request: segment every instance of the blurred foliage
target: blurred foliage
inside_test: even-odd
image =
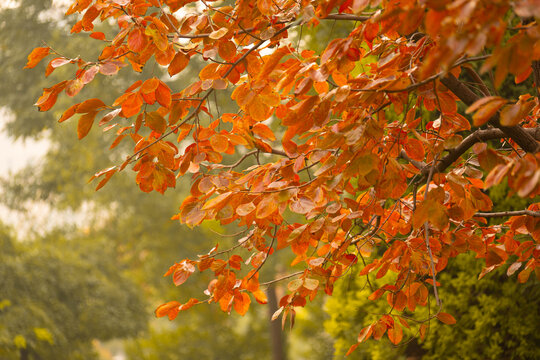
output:
[[[7,229],[3,226],[0,230],[2,260],[0,264],[0,301],[3,305],[0,309],[0,359],[28,358],[53,359],[89,359],[95,357],[91,345],[93,338],[104,341],[119,337],[134,336],[146,327],[147,314],[142,296],[133,282],[122,269],[116,266],[115,254],[106,245],[106,239],[68,240],[57,234],[37,242],[16,242]]]
[[[388,340],[379,342],[369,341],[359,346],[348,358],[353,359],[408,359],[412,358],[435,359],[540,359],[540,283],[534,276],[525,284],[519,284],[515,276],[508,278],[505,269],[501,268],[479,280],[477,278],[482,266],[472,255],[461,255],[439,275],[437,280],[443,285],[438,288],[440,297],[444,305],[444,311],[453,315],[458,323],[452,326],[442,324],[435,320],[430,321],[430,329],[425,341],[418,343],[414,340],[396,348]],[[351,276],[350,280],[342,282],[335,290],[335,296],[328,300],[326,309],[332,318],[325,323],[325,328],[336,340],[336,358],[340,358],[356,340],[353,334],[357,334],[376,314],[389,311],[389,306],[383,301],[373,302],[366,299],[372,293],[364,277]],[[417,309],[415,319],[422,320],[428,318],[427,309]],[[436,310],[432,303],[431,312]],[[416,330],[418,326],[410,326]],[[410,336],[411,332],[404,332]]]
[[[265,308],[251,309],[244,317],[232,316],[222,312],[217,306],[210,306],[202,304],[192,311],[180,314],[178,318],[166,326],[162,320],[157,320],[151,330],[148,337],[135,339],[129,343],[126,350],[129,359],[138,360],[191,360],[206,359],[210,360],[229,359],[248,360],[253,359],[270,360],[271,358]]]

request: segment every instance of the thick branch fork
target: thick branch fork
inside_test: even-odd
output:
[[[540,145],[536,139],[525,131],[526,130],[519,126],[506,127],[500,125],[499,116],[497,112],[489,121],[489,123],[503,131],[505,135],[513,140],[525,151],[531,153],[536,153],[540,151]],[[441,78],[441,82],[465,103],[470,106],[476,101],[480,99],[474,92],[461,82],[452,74],[449,74],[445,77]]]
[[[449,150],[449,153],[438,161],[434,168],[435,173],[439,173],[443,172],[458,159],[476,143],[499,139],[503,138],[507,136],[502,129],[493,128],[484,130],[478,129],[468,136],[456,147]],[[403,149],[400,154],[401,157],[421,171],[424,176],[427,176],[433,167],[421,161],[412,160]],[[523,131],[529,136],[536,140],[540,141],[540,128],[524,128]]]
[[[456,148],[450,149],[449,153],[440,160],[435,166],[435,172],[443,172],[462,155],[475,144],[479,142],[483,142],[491,140],[500,139],[506,137],[507,133],[502,129],[492,128],[494,129],[480,130],[481,129],[475,131],[464,139]],[[535,142],[540,140],[540,128],[520,128],[521,131]],[[427,175],[430,169],[430,168],[422,167],[422,172]]]

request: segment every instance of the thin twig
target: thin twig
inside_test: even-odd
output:
[[[425,241],[428,252],[430,258],[430,262],[432,274],[434,293],[437,304],[440,308],[441,304],[438,294],[437,287],[437,283],[435,269],[434,260],[431,249],[429,239],[429,225],[427,220],[424,223]],[[424,197],[424,202],[427,198],[429,189],[429,183],[430,183],[434,173],[434,167],[432,166],[426,182],[426,187]],[[436,155],[433,161],[435,164],[437,156]]]
[[[269,285],[280,281],[285,280],[302,274],[306,271],[299,271],[294,273],[293,273],[267,282],[260,283],[261,286],[265,285]]]
[[[257,274],[264,265],[268,258],[272,249],[273,249],[273,245],[275,241],[277,234],[277,225],[275,225],[274,228],[274,234],[271,241],[270,245],[264,258],[261,263],[256,269],[254,273],[248,278],[248,282],[255,274]]]

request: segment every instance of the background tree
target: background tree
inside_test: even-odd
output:
[[[370,300],[385,299],[389,307],[361,329],[358,341],[386,336],[397,345],[411,326],[409,312],[430,303],[430,289],[436,306],[424,317],[414,319],[422,339],[432,318],[451,324],[457,321],[443,309],[437,290],[437,275],[452,258],[470,250],[486,262],[481,277],[514,259],[508,274],[519,271],[518,280],[525,283],[533,271],[538,275],[538,204],[533,200],[540,190],[537,89],[511,100],[495,94],[510,73],[518,84],[531,77],[536,88],[540,80],[538,6],[537,0],[486,2],[424,1],[264,2],[217,5],[169,0],[135,1],[123,0],[106,3],[74,2],[67,14],[83,13],[71,32],[89,31],[92,38],[106,41],[98,59],[71,58],[50,47],[37,48],[29,55],[27,67],[33,67],[49,53],[57,57],[49,62],[49,69],[73,64],[74,76],[45,89],[36,104],[42,112],[51,109],[61,92],[74,97],[99,74],[116,75],[124,66],[140,72],[152,57],[174,77],[196,57],[208,62],[194,83],[173,89],[156,76],[135,82],[109,106],[97,97],[74,104],[62,114],[61,122],[78,114],[77,137],[86,138],[99,112],[108,111],[99,122],[108,127],[119,125],[113,145],[131,139],[133,151],[122,163],[96,174],[99,189],[115,174],[132,164],[140,190],[162,192],[176,185],[176,177],[188,174],[192,187],[176,218],[192,227],[208,220],[245,227],[245,236],[230,251],[216,247],[205,255],[175,263],[167,273],[178,286],[197,270],[213,274],[205,298],[182,299],[159,306],[155,314],[171,318],[201,302],[217,302],[223,311],[245,314],[253,298],[263,304],[267,300],[261,288],[287,278],[289,294],[282,297],[275,315],[294,320],[296,310],[321,291],[332,294],[334,283],[361,260],[361,276],[389,279],[370,294]],[[290,29],[300,26],[316,27],[327,19],[357,22],[345,37],[329,39],[321,54],[287,42]],[[506,179],[512,192],[527,200],[527,209],[492,213],[493,203],[484,191]],[[273,280],[260,281],[260,270],[275,250],[291,249],[295,256],[291,266],[300,265],[300,270]],[[230,87],[239,111],[227,113],[209,105],[213,94]],[[96,18],[115,20],[119,31],[93,31]],[[513,216],[501,226],[486,224],[486,218]],[[486,77],[494,70],[488,82],[470,64],[478,63]],[[245,169],[244,160],[254,157],[258,164]],[[272,132],[270,123],[279,119],[282,125]],[[240,157],[229,163],[232,154]]]
[[[60,358],[87,359],[97,357],[91,343],[94,339],[104,341],[127,336],[135,336],[146,327],[146,313],[140,290],[115,264],[113,252],[107,246],[104,238],[76,242],[63,239],[61,235],[53,236],[39,243],[28,242],[23,244],[14,241],[4,226],[1,233],[2,257],[0,269],[2,291],[0,317],[0,355],[6,359],[56,359]]]
[[[478,281],[475,275],[481,271],[481,266],[471,254],[458,256],[440,276],[440,296],[445,299],[445,308],[459,319],[456,325],[451,327],[433,323],[424,341],[420,343],[415,339],[402,346],[394,347],[389,341],[366,344],[350,355],[351,359],[409,359],[413,358],[430,359],[466,359],[534,359],[539,357],[538,347],[533,344],[538,343],[538,311],[529,311],[538,308],[538,292],[540,288],[538,281],[529,281],[525,286],[508,280],[504,270],[500,269]],[[361,324],[366,319],[373,318],[384,309],[367,299],[371,292],[364,278],[351,277],[348,281],[343,282],[337,287],[335,295],[326,303],[326,309],[332,319],[325,323],[326,330],[336,339],[336,359],[345,354],[354,338],[353,334],[361,330]]]

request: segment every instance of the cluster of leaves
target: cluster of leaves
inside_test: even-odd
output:
[[[534,359],[539,357],[539,348],[534,345],[538,340],[539,312],[529,310],[538,307],[540,284],[537,280],[530,281],[525,285],[512,281],[507,281],[504,269],[498,269],[478,282],[474,275],[481,270],[482,264],[475,260],[473,254],[462,254],[456,258],[440,276],[440,295],[444,299],[445,309],[459,317],[458,323],[450,328],[433,321],[423,342],[409,336],[401,346],[393,346],[388,341],[374,342],[366,344],[350,355],[350,359],[405,359],[410,358],[435,359],[446,358],[459,359],[463,358],[472,359]],[[337,285],[334,296],[327,301],[326,310],[332,318],[325,323],[325,329],[336,339],[335,346],[336,359],[345,354],[354,338],[354,333],[360,331],[363,322],[367,319],[375,319],[377,314],[385,311],[384,304],[371,302],[367,298],[371,292],[370,285],[365,278],[353,277]],[[427,307],[418,310],[424,318],[428,318]],[[374,286],[388,280],[386,277],[370,283]],[[422,324],[414,322],[410,325],[417,332]]]
[[[100,112],[108,111],[98,123],[107,131],[119,126],[112,147],[130,138],[134,149],[123,163],[97,173],[98,189],[132,162],[140,190],[164,192],[182,175],[191,179],[191,190],[174,219],[193,227],[209,219],[246,228],[235,247],[219,251],[217,246],[205,255],[175,263],[167,273],[178,286],[197,270],[214,276],[205,291],[207,298],[172,301],[157,308],[156,315],[170,318],[200,302],[218,302],[224,311],[245,314],[251,303],[250,293],[260,304],[266,301],[260,286],[292,278],[274,316],[294,319],[295,310],[323,291],[331,296],[335,282],[361,261],[364,266],[358,275],[380,279],[390,272],[396,275],[368,296],[373,301],[385,297],[391,309],[360,330],[358,342],[387,335],[394,344],[400,343],[409,324],[403,313],[428,304],[431,288],[439,309],[431,315],[448,324],[456,320],[442,309],[437,292],[437,276],[455,256],[471,250],[486,263],[481,277],[516,257],[507,274],[519,271],[518,280],[525,283],[533,271],[539,276],[540,204],[533,199],[540,193],[539,103],[536,91],[512,100],[493,95],[477,71],[491,75],[494,90],[512,73],[516,84],[532,78],[537,88],[540,80],[540,7],[537,0],[460,1],[442,0],[286,1],[237,1],[230,5],[178,0],[88,0],[75,2],[66,14],[83,13],[71,32],[85,31],[105,45],[96,61],[65,57],[50,47],[37,48],[29,55],[27,67],[32,67],[52,53],[46,74],[69,64],[76,67],[74,77],[45,89],[36,104],[42,112],[51,109],[62,92],[73,97],[99,74],[113,76],[126,66],[139,73],[152,56],[173,78],[197,58],[206,62],[195,81],[179,89],[155,77],[135,81],[110,106],[95,98],[76,103],[62,114],[61,122],[79,114],[78,137],[85,138]],[[356,25],[342,38],[332,38],[320,53],[292,44],[297,29],[318,27],[322,21],[352,21]],[[506,179],[515,196],[529,199],[527,210],[490,213],[494,204],[484,191]],[[296,256],[290,265],[302,270],[261,283],[258,272],[276,251],[289,248]],[[238,111],[221,114],[209,107],[211,95],[229,88]],[[109,34],[93,30],[96,20],[116,22],[118,30]],[[502,225],[490,225],[486,218],[512,216]],[[252,156],[257,165],[242,168]],[[466,113],[458,101],[468,105]]]

